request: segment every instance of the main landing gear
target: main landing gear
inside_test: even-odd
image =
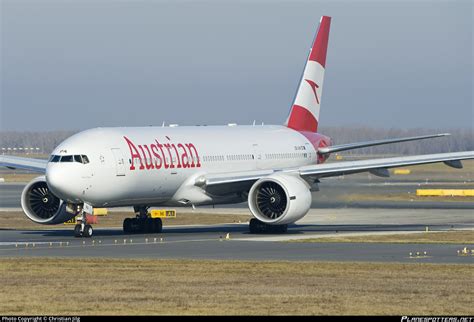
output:
[[[148,207],[134,207],[134,208],[136,214],[136,218],[126,218],[123,222],[123,231],[128,234],[133,233],[161,233],[162,229],[162,220],[159,218],[153,218],[149,217],[148,211]]]
[[[249,228],[251,234],[263,234],[261,233],[277,234],[286,233],[287,231],[288,225],[270,225],[263,222],[254,218],[250,219]]]

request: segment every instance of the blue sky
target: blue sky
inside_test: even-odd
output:
[[[473,90],[473,1],[171,1],[115,1],[107,0],[31,1],[0,0],[1,18],[1,97],[0,130],[34,130],[83,129],[100,126],[126,126],[159,125],[163,122],[184,125],[264,122],[268,124],[282,124],[286,118],[320,15],[333,16],[328,52],[320,124],[330,126],[360,125],[387,128],[472,128],[474,123]]]

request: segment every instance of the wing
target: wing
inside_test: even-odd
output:
[[[462,167],[461,160],[474,159],[474,151],[469,151],[465,152],[447,153],[400,157],[366,160],[341,162],[302,167],[297,170],[301,176],[309,176],[319,178],[337,176],[377,170],[381,170],[405,166],[409,166],[433,163],[442,162],[449,166],[457,168]]]
[[[322,147],[318,149],[318,154],[326,154],[343,151],[372,146],[388,144],[395,143],[427,139],[431,138],[435,138],[449,136],[451,135],[448,133],[443,133],[441,134],[428,135],[420,136],[410,137],[379,140],[370,141],[337,145],[330,146],[326,147]]]
[[[19,157],[12,156],[0,155],[0,166],[7,167],[11,169],[22,169],[40,173],[45,173],[48,160],[42,159],[38,159]]]
[[[364,172],[370,172],[376,175],[384,176],[388,176],[388,169],[392,168],[442,162],[449,166],[457,168],[462,168],[461,160],[474,159],[474,151],[461,152],[421,155],[401,157],[375,159],[367,160],[337,162],[325,164],[305,166],[297,168],[278,169],[270,170],[260,170],[245,172],[236,172],[204,175],[196,179],[195,185],[203,187],[208,192],[212,194],[221,195],[233,192],[244,191],[250,188],[253,183],[259,179],[274,173],[285,173],[296,174],[309,181],[315,181],[321,178],[338,176]]]

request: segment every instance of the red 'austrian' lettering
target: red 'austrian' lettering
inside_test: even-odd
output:
[[[181,143],[175,144],[170,142],[168,143],[162,144],[156,139],[152,144],[135,144],[128,138],[124,136],[130,150],[130,170],[143,170],[161,169],[162,167],[166,169],[171,168],[188,168],[201,167],[199,154],[197,148],[191,143]]]

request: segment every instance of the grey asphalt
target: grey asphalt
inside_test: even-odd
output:
[[[125,235],[119,228],[95,229],[93,238],[88,239],[72,237],[72,228],[61,226],[57,229],[28,231],[0,229],[0,257],[16,257],[21,256],[141,258],[251,260],[324,261],[414,262],[439,263],[474,263],[474,256],[458,256],[457,251],[464,248],[473,249],[474,245],[430,244],[341,243],[291,243],[284,241],[271,241],[274,235],[249,235],[247,224],[227,224],[211,226],[165,226],[162,234],[152,235],[143,234]],[[390,232],[412,233],[424,231],[428,224],[430,230],[441,231],[452,229],[474,229],[474,217],[471,210],[414,210],[392,209],[388,211],[383,209],[342,209],[335,211],[313,209],[301,223],[291,226],[284,239],[307,237],[320,237],[325,235],[368,234]],[[226,233],[230,233],[230,239],[226,240]]]

